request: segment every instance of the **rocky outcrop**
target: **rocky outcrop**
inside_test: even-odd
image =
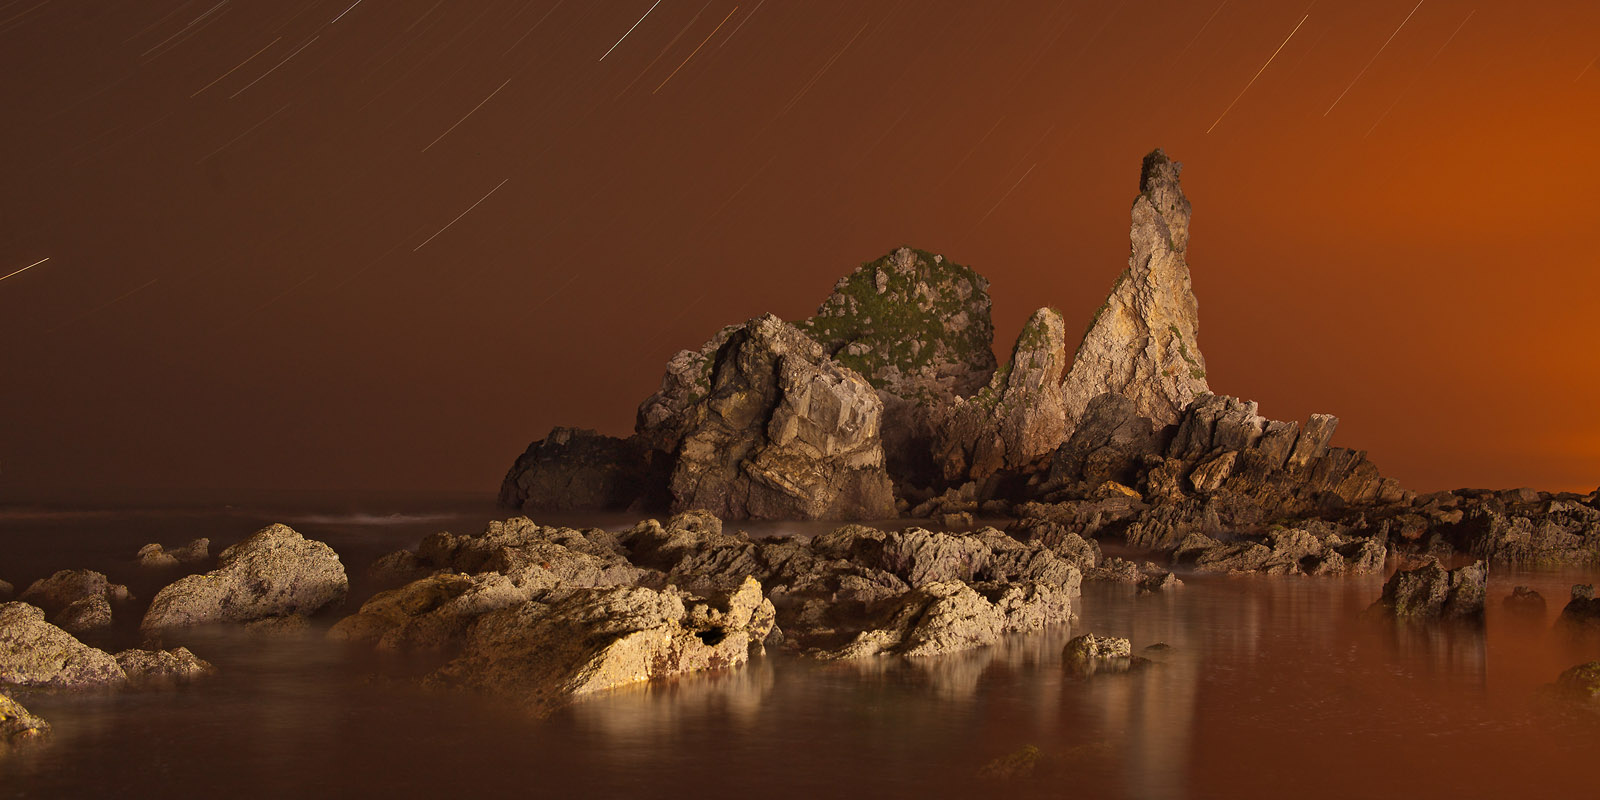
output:
[[[1181,164],[1171,161],[1159,149],[1144,157],[1140,181],[1140,194],[1133,204],[1129,264],[1094,318],[1076,354],[1064,384],[1069,426],[1075,427],[1094,398],[1109,391],[1132,399],[1136,413],[1161,425],[1175,422],[1184,408],[1196,397],[1208,392],[1204,358],[1198,345],[1198,304],[1193,293],[1186,259],[1191,208],[1179,184]]]
[[[1118,637],[1102,637],[1091,633],[1078,636],[1068,641],[1062,652],[1063,667],[1067,674],[1083,681],[1098,673],[1125,673],[1146,665],[1148,661],[1141,657],[1133,655],[1130,640]]]
[[[128,679],[112,655],[82,643],[71,634],[46,621],[45,612],[36,606],[21,602],[0,603],[0,685],[77,689],[122,686]]]
[[[7,695],[0,693],[0,753],[8,748],[21,746],[47,739],[51,733],[51,728],[48,722],[30,712],[19,703]]]
[[[967,398],[957,396],[936,416],[935,455],[944,481],[957,485],[969,480],[982,481],[1001,471],[1019,472],[1040,464],[1066,440],[1067,422],[1065,402],[1061,382],[1067,366],[1064,323],[1059,311],[1047,308],[1037,310],[1024,327],[1013,350],[1011,361],[997,372],[981,390]]]
[[[732,335],[718,353],[709,394],[697,408],[696,421],[685,433],[669,483],[675,510],[702,509],[733,518],[878,518],[894,516],[893,498],[879,435],[883,403],[862,377],[828,357],[822,347],[795,327],[770,315],[754,320]]]
[[[1109,392],[1097,396],[1089,401],[1068,439],[1052,454],[1047,479],[1039,491],[1045,494],[1067,487],[1097,487],[1109,482],[1131,487],[1137,483],[1146,457],[1160,452],[1164,444],[1154,421],[1140,414],[1133,400],[1123,395]]]
[[[472,629],[463,655],[429,676],[429,685],[468,687],[492,693],[542,713],[590,693],[676,674],[728,667],[746,662],[752,649],[759,650],[773,623],[772,605],[764,599],[759,583],[752,579],[728,595],[709,599],[688,595],[671,586],[659,591],[646,588],[574,589],[548,603],[532,601],[486,614]]]
[[[35,582],[19,596],[18,600],[40,607],[48,614],[53,624],[75,634],[110,626],[113,621],[113,603],[122,604],[133,598],[126,586],[110,583],[104,574],[89,570],[61,570],[49,577]]]
[[[983,595],[967,584],[957,581],[931,582],[882,603],[868,613],[859,630],[841,647],[812,651],[817,657],[836,660],[865,658],[882,655],[897,655],[911,657],[942,655],[996,643],[1004,633],[1042,629],[1046,625],[1066,624],[1072,619],[1071,598],[1061,586],[1039,583],[1016,584],[992,588]]]
[[[1435,559],[1419,567],[1397,571],[1384,586],[1382,597],[1374,604],[1373,609],[1400,619],[1482,620],[1486,595],[1487,567],[1482,561],[1453,570],[1447,570]]]
[[[273,618],[313,614],[344,599],[349,583],[339,556],[324,543],[308,540],[286,525],[276,524],[263,529],[219,554],[218,568],[204,574],[187,576],[158,591],[140,627],[149,632],[216,623],[241,623]]]
[[[664,454],[675,454],[689,430],[697,424],[703,401],[709,396],[717,354],[732,335],[744,326],[730,324],[719,331],[698,350],[682,350],[670,360],[658,390],[640,405],[636,419],[636,434],[643,443],[654,451]]]
[[[154,569],[168,569],[202,563],[210,558],[209,549],[209,538],[198,538],[183,546],[169,549],[158,543],[148,544],[140,548],[135,557],[136,562],[142,567]]]
[[[214,666],[196,656],[184,646],[169,650],[149,650],[133,649],[120,652],[115,655],[116,662],[127,676],[129,686],[133,688],[151,688],[166,687],[189,683],[209,677],[217,673]]]
[[[1270,530],[1260,538],[1243,538],[1224,543],[1200,533],[1194,533],[1184,538],[1174,553],[1175,560],[1192,563],[1197,572],[1254,573],[1278,575],[1316,575],[1353,576],[1382,574],[1388,552],[1384,545],[1372,538],[1348,537],[1329,526],[1311,526]]]
[[[529,511],[612,510],[657,508],[665,504],[666,459],[660,456],[639,436],[620,439],[588,430],[557,426],[545,439],[533,442],[514,463],[503,481],[499,496],[501,506]]]

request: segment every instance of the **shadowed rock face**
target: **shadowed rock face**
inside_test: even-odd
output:
[[[665,479],[662,461],[640,436],[620,439],[589,430],[557,427],[545,439],[534,442],[516,461],[503,482],[499,497],[500,505],[530,511],[603,510],[637,509],[664,505],[662,489]]]
[[[937,418],[935,454],[944,480],[956,484],[969,480],[982,480],[1001,471],[1020,471],[1050,456],[1067,437],[1066,405],[1061,381],[1067,366],[1064,323],[1059,311],[1046,308],[1035,311],[1020,333],[1010,363],[996,372],[985,387],[970,398],[955,398]]]
[[[879,436],[883,405],[872,387],[859,375],[828,357],[822,347],[794,326],[770,315],[752,321],[729,338],[717,355],[710,394],[691,412],[695,422],[684,435],[669,485],[675,510],[704,509],[718,515],[739,518],[879,518],[894,515],[893,497]]]
[[[1133,205],[1129,265],[1094,318],[1076,354],[1064,385],[1070,425],[1077,425],[1092,398],[1109,391],[1131,398],[1136,412],[1161,426],[1176,421],[1184,407],[1194,398],[1208,391],[1204,359],[1198,344],[1198,304],[1193,293],[1185,255],[1189,237],[1190,206],[1179,184],[1180,163],[1171,161],[1158,149],[1144,158],[1139,196]]]

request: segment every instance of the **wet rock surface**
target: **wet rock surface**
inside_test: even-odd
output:
[[[300,614],[312,614],[344,599],[349,583],[339,556],[326,544],[306,539],[287,525],[277,524],[265,528],[219,554],[218,568],[207,573],[188,576],[158,591],[140,626],[145,631],[154,632],[215,623],[241,623]]]
[[[1484,613],[1488,568],[1482,561],[1450,571],[1435,559],[1421,566],[1397,571],[1385,584],[1382,596],[1372,608],[1399,619],[1420,620],[1481,620]]]
[[[51,734],[51,727],[47,721],[31,713],[20,703],[5,694],[0,693],[0,752],[9,747],[17,747],[46,740]]]
[[[146,650],[136,649],[121,651],[115,655],[115,660],[127,676],[129,688],[157,688],[189,683],[216,674],[216,667],[192,654],[188,648],[180,647],[170,650]]]
[[[0,603],[0,685],[62,689],[85,689],[122,686],[128,678],[114,657],[102,651],[84,644],[68,632],[48,622],[42,609],[23,602]]]
[[[1124,673],[1146,666],[1149,662],[1145,658],[1133,655],[1130,640],[1118,637],[1104,637],[1089,633],[1070,639],[1062,651],[1063,668],[1070,676],[1084,680],[1101,673],[1113,674]]]

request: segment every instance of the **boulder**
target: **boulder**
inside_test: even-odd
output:
[[[23,602],[0,603],[0,685],[77,689],[121,686],[128,679],[112,655],[82,643],[71,634],[46,621],[44,610]]]
[[[556,427],[546,438],[533,442],[515,462],[503,480],[498,500],[502,506],[526,511],[615,510],[665,507],[666,459],[658,457],[645,440],[637,436],[624,439],[603,435],[591,430]]]
[[[794,326],[770,315],[753,320],[730,337],[717,356],[709,395],[695,407],[694,422],[686,430],[670,481],[673,510],[703,509],[727,518],[881,518],[894,516],[894,501],[878,431],[884,406],[871,386],[858,374],[828,357],[823,348]]]
[[[1016,472],[1044,463],[1067,439],[1067,421],[1061,382],[1067,363],[1064,324],[1059,310],[1045,308],[1037,310],[1024,326],[1013,349],[1012,360],[994,374],[986,386],[969,398],[955,397],[936,420],[935,455],[945,481],[958,484],[968,480],[982,481],[999,472]]]
[[[1136,413],[1161,425],[1174,423],[1192,399],[1208,392],[1205,363],[1198,344],[1198,309],[1186,260],[1191,208],[1178,181],[1181,167],[1158,149],[1146,156],[1141,167],[1140,194],[1132,206],[1130,234],[1131,248],[1128,265],[1091,323],[1075,355],[1063,384],[1069,428],[1074,428],[1083,419],[1090,400],[1109,391],[1132,399]]]
[[[21,601],[27,602],[44,609],[54,624],[70,632],[78,633],[110,626],[112,622],[112,602],[123,603],[133,599],[126,586],[111,584],[104,574],[89,570],[63,570],[34,583],[17,598]]]
[[[126,675],[130,687],[139,688],[163,687],[189,683],[214,675],[216,671],[214,666],[196,656],[184,646],[169,650],[153,650],[131,649],[117,653],[114,658]]]
[[[1555,686],[1557,694],[1583,707],[1593,710],[1600,710],[1600,661],[1593,661],[1566,669],[1558,678]]]
[[[531,601],[486,614],[471,630],[464,654],[431,674],[425,683],[433,686],[468,687],[498,695],[542,713],[588,694],[675,674],[728,667],[746,662],[752,649],[759,650],[773,623],[772,605],[763,597],[759,583],[751,579],[729,595],[707,599],[687,595],[672,586],[660,591],[644,588],[574,589],[550,603]]]
[[[218,568],[203,574],[187,576],[158,591],[140,627],[147,632],[218,623],[239,623],[295,615],[309,615],[344,600],[349,583],[339,556],[327,544],[307,539],[284,524],[273,524],[219,554]]]
[[[449,572],[440,572],[396,589],[380,592],[367,601],[358,612],[338,622],[327,632],[330,638],[374,645],[383,650],[406,651],[440,651],[457,646],[463,641],[470,626],[481,616],[492,611],[527,602],[533,593],[500,573],[490,572],[472,576]]]
[[[1381,598],[1374,604],[1373,609],[1400,619],[1482,619],[1486,594],[1487,566],[1481,561],[1453,570],[1446,570],[1436,559],[1413,569],[1397,571],[1385,584]]]
[[[1511,594],[1503,600],[1503,605],[1506,610],[1513,613],[1542,619],[1548,605],[1541,594],[1527,586],[1516,586]]]
[[[201,563],[209,559],[209,547],[210,543],[208,538],[197,538],[183,546],[169,549],[156,542],[142,546],[136,555],[136,562],[142,567],[156,569],[167,569]]]
[[[1084,681],[1098,673],[1125,673],[1144,666],[1149,663],[1146,659],[1133,655],[1130,640],[1118,637],[1103,637],[1090,633],[1070,639],[1062,651],[1063,667],[1070,676]]]
[[[1572,587],[1570,600],[1563,608],[1557,623],[1569,626],[1600,626],[1600,600],[1595,597],[1593,585],[1579,584]]]
[[[19,703],[7,695],[0,693],[0,753],[9,748],[41,741],[48,738],[52,732],[48,722],[30,712]]]

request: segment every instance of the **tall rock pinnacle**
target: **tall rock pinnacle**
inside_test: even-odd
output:
[[[1132,209],[1130,261],[1090,326],[1064,382],[1069,425],[1075,427],[1092,398],[1111,391],[1131,399],[1137,413],[1160,425],[1176,422],[1187,404],[1196,397],[1209,392],[1204,361],[1198,343],[1198,309],[1186,260],[1191,208],[1178,182],[1181,166],[1158,149],[1144,157],[1141,176],[1141,192]]]

